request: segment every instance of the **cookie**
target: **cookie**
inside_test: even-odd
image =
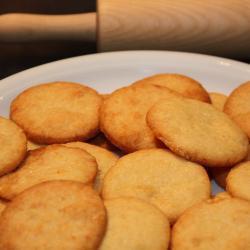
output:
[[[31,188],[18,195],[7,207],[3,213],[0,222],[0,249],[5,250],[9,249],[22,250],[32,249],[41,250],[45,249],[50,250],[55,249],[66,250],[70,249],[75,250],[81,249],[96,250],[104,234],[106,222],[106,215],[104,206],[101,200],[91,187],[83,185],[82,183],[70,181],[52,181],[42,183]]]
[[[209,103],[211,102],[208,92],[205,89],[199,82],[191,78],[184,75],[178,74],[157,74],[152,76],[151,76],[138,81],[133,84],[133,85],[148,84],[166,87],[180,94],[185,97]]]
[[[4,202],[4,201],[0,199],[0,216],[1,214],[4,210],[6,206],[6,202]]]
[[[38,144],[43,144],[64,143],[79,140],[86,140],[96,135],[99,127],[99,111],[102,101],[102,97],[94,90],[86,86],[80,84],[67,82],[53,82],[32,87],[24,91],[13,100],[11,104],[10,116],[25,132],[30,140]]]
[[[107,212],[107,218],[108,220],[106,233],[98,250],[136,250],[140,249],[147,250],[164,250],[168,249],[170,234],[170,228],[169,223],[165,215],[155,207],[143,201],[132,198],[121,198],[104,201]]]
[[[147,117],[147,122],[157,138],[164,142],[164,144],[168,147],[175,153],[187,159],[208,167],[230,167],[241,161],[246,157],[248,150],[248,139],[244,132],[224,113],[214,108],[212,105],[194,100],[175,96],[172,96],[167,99],[160,101],[149,110]]]
[[[231,169],[226,179],[226,188],[227,190],[232,196],[244,199],[250,201],[250,161],[246,161],[246,162],[241,163]]]
[[[238,87],[232,91],[227,100],[224,107],[224,112],[228,114],[247,134],[250,139],[250,81],[247,82],[242,84]]]
[[[172,231],[171,246],[171,250],[210,250],[212,249],[229,250],[250,249],[250,202],[239,199],[231,198],[216,198],[201,203],[187,210],[178,220],[174,226]]]
[[[211,100],[211,104],[216,108],[221,111],[225,110],[224,109],[224,106],[227,99],[227,96],[223,94],[214,92],[213,92],[209,93],[209,95]]]
[[[0,143],[1,147],[0,154],[0,176],[1,176],[15,169],[21,162],[24,158],[26,154],[27,146],[27,140],[25,135],[22,129],[18,127],[15,123],[9,120],[2,117],[0,117]]]
[[[13,199],[17,195],[26,189],[39,183],[51,180],[67,180],[78,181],[84,183],[92,184],[96,175],[97,169],[97,164],[95,158],[81,149],[67,147],[60,145],[52,145],[32,151],[30,151],[28,156],[19,168],[14,172],[0,178],[0,197],[7,199]]]
[[[152,132],[146,123],[145,117],[150,107],[160,99],[164,98],[168,98],[171,93],[167,88],[151,85],[139,86],[126,87],[119,89],[114,92],[105,100],[101,110],[100,126],[102,131],[111,142],[123,151],[128,152],[136,151],[140,149],[160,147],[162,145],[154,136]]]
[[[111,168],[105,177],[103,186],[102,195],[104,199],[110,199],[122,197],[132,197],[141,199],[154,205],[166,214],[168,219],[172,223],[189,207],[200,201],[208,199],[210,196],[210,182],[207,173],[203,167],[195,163],[183,159],[164,149],[148,149],[138,151],[124,156],[119,159],[114,167]]]
[[[231,118],[237,123],[237,124],[247,135],[250,141],[250,112],[247,113],[242,114],[238,115],[237,115]]]
[[[95,181],[95,188],[98,192],[102,189],[102,185],[103,181],[105,175],[112,166],[116,163],[119,158],[117,155],[103,148],[93,145],[87,143],[79,142],[71,142],[73,143],[69,143],[65,144],[65,146],[75,148],[79,148],[84,150],[90,154],[96,159],[98,167],[98,172]]]

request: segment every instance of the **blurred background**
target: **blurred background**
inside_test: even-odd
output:
[[[48,62],[69,57],[87,54],[96,52],[96,42],[68,41],[44,41],[42,42],[27,42],[23,43],[7,42],[0,42],[0,79],[25,69]],[[49,14],[71,14],[92,12],[96,11],[96,2],[92,0],[49,0],[0,0],[0,14],[11,13],[26,13]]]
[[[0,79],[28,68],[60,59],[99,52],[138,49],[152,49],[193,52],[221,56],[249,63],[250,59],[250,0],[203,0],[128,0],[59,0],[0,0],[0,75]],[[95,23],[95,13],[90,19],[86,18],[86,25],[84,19],[86,15],[82,15],[84,22],[78,22],[78,18],[74,19],[78,25],[68,18],[69,35],[61,39],[54,39],[52,27],[52,37],[40,40],[32,41],[28,39],[24,42],[5,39],[5,33],[1,33],[1,29],[6,31],[4,22],[2,18],[4,14],[13,13],[23,13],[56,15],[92,13],[98,11],[97,23]],[[23,25],[22,19],[11,21],[13,30],[18,32],[19,28]],[[58,33],[64,33],[64,17],[62,17]],[[33,25],[33,32],[39,30],[43,32],[44,26],[40,25]],[[70,33],[77,25],[78,36]],[[84,31],[83,26],[91,26],[90,30]],[[28,28],[26,37],[33,33]],[[53,25],[52,18],[46,22]],[[20,36],[13,32],[14,38]],[[89,35],[93,38],[86,40]],[[97,30],[97,38],[94,37]],[[18,28],[14,29],[16,24]],[[84,37],[80,35],[85,33]]]

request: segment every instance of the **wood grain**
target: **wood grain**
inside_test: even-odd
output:
[[[197,52],[237,58],[250,58],[250,0],[146,0],[98,0],[98,32],[97,34],[99,51],[127,50],[136,49],[159,49]]]
[[[95,41],[96,37],[96,13],[94,12],[92,13],[77,14],[61,15],[47,15],[31,14],[15,13],[0,15],[0,41],[9,42],[21,42],[56,40],[87,41]]]

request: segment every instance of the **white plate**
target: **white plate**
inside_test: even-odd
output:
[[[237,86],[241,83],[250,80],[250,65],[228,59],[197,54],[176,52],[156,51],[130,51],[128,52],[119,52],[103,53],[72,58],[54,62],[33,68],[11,76],[0,81],[0,115],[8,116],[10,102],[19,92],[28,87],[40,83],[59,80],[80,82],[90,86],[102,93],[108,93],[122,86],[124,86],[136,80],[152,74],[163,72],[179,73],[187,75],[196,79],[202,83],[208,91],[216,91],[228,94]],[[213,182],[213,192],[218,192],[220,190]]]

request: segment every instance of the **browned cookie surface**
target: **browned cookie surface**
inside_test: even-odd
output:
[[[54,82],[35,86],[34,86],[24,91],[15,98],[12,102],[10,116],[18,125],[24,129],[29,139],[39,144],[45,144],[62,143],[77,140],[86,140],[96,135],[99,128],[99,111],[102,101],[101,96],[94,90],[86,86],[80,84],[67,82]]]
[[[168,220],[172,223],[189,207],[200,201],[208,199],[210,196],[210,182],[206,172],[202,166],[179,157],[168,151],[163,149],[148,149],[146,150],[142,150],[129,154],[120,158],[114,166],[109,171],[105,177],[104,180],[102,195],[104,199],[109,199],[123,197],[133,197],[141,199],[156,206],[167,215]]]
[[[12,250],[10,249],[20,250],[35,249],[40,250],[53,250],[57,249],[64,250],[96,250],[101,241],[105,230],[106,220],[106,214],[104,206],[100,198],[91,187],[86,186],[79,182],[65,181],[50,181],[34,186],[16,197],[12,202],[10,202],[2,214],[0,221],[0,250]]]
[[[7,199],[12,199],[19,193],[32,186],[45,181],[54,180],[69,180],[92,184],[94,181],[97,171],[97,164],[95,158],[82,149],[70,148],[60,145],[51,145],[30,152],[28,156],[19,168],[14,172],[0,178],[0,197]]]
[[[15,169],[21,162],[24,158],[26,154],[27,148],[27,140],[25,135],[22,129],[13,122],[12,121],[2,117],[0,117],[0,148],[1,146],[0,153],[0,176],[5,174]]]
[[[174,96],[173,95],[167,99],[160,101],[149,110],[147,117],[147,122],[157,138],[164,142],[167,147],[177,154],[187,159],[209,167],[230,167],[243,160],[247,157],[249,143],[246,134],[224,113],[216,109],[212,105],[195,100]]]

